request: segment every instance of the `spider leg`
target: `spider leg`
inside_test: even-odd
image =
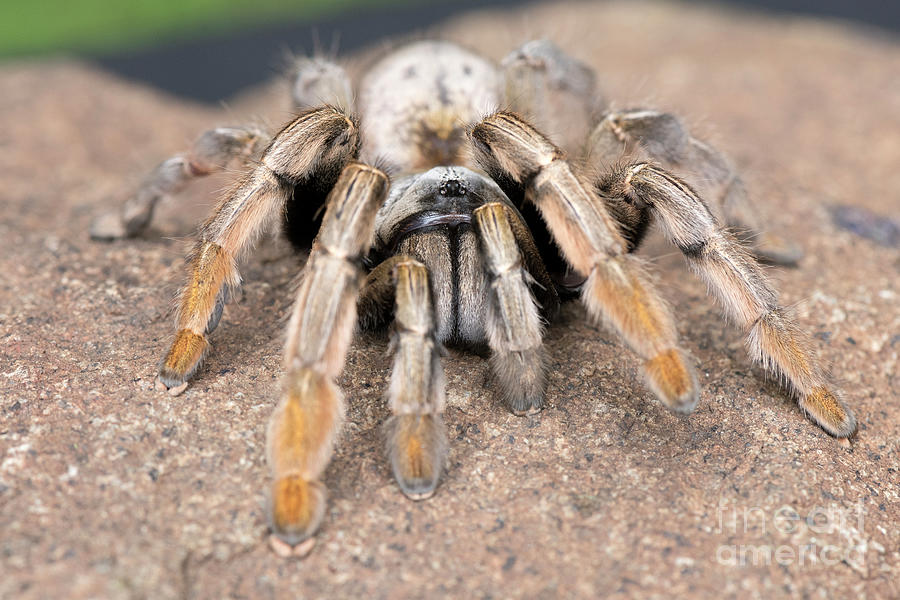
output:
[[[490,361],[506,402],[514,414],[520,415],[536,413],[541,409],[546,385],[546,359],[542,342],[542,327],[537,305],[529,287],[531,277],[524,267],[518,244],[511,223],[515,217],[509,207],[499,202],[492,202],[481,206],[474,211],[474,225],[479,237],[491,281],[491,300],[488,307],[487,325],[488,343],[492,351]]]
[[[628,248],[615,223],[599,201],[573,172],[558,148],[545,137],[513,113],[500,112],[486,118],[470,131],[476,159],[491,177],[498,181],[513,181],[524,187],[527,198],[536,205],[566,259],[576,271],[588,277],[582,291],[582,299],[593,318],[601,318],[613,327],[628,344],[644,361],[644,369],[651,388],[667,407],[684,412],[692,410],[698,398],[698,385],[694,371],[677,342],[677,334],[669,309],[659,296],[639,260],[626,252]]]
[[[441,415],[444,403],[444,379],[435,332],[431,291],[426,267],[418,261],[398,256],[392,272],[396,302],[393,343],[395,349],[394,362],[388,393],[389,405],[393,414],[386,424],[388,453],[395,477],[403,492],[412,499],[423,499],[432,495],[445,462],[447,442]]]
[[[506,105],[510,110],[525,116],[541,130],[550,134],[565,148],[572,151],[580,151],[584,140],[584,133],[594,124],[600,108],[605,105],[605,101],[597,91],[595,74],[587,65],[568,55],[552,42],[545,39],[528,41],[507,55],[501,62],[505,88],[504,94]]]
[[[346,112],[353,112],[353,93],[350,79],[343,67],[323,57],[299,57],[295,59],[293,65],[294,73],[292,89],[292,98],[296,108],[302,110],[317,106],[325,105],[339,107]]]
[[[358,299],[357,304],[358,323],[361,330],[366,331],[374,331],[389,324],[393,316],[395,301],[395,288],[393,272],[396,264],[409,259],[404,255],[396,255],[377,264],[368,274]]]
[[[246,162],[257,156],[268,140],[267,135],[258,129],[250,127],[219,127],[202,133],[187,153],[179,154],[165,160],[149,173],[137,190],[120,209],[103,214],[94,219],[90,227],[90,237],[99,240],[110,240],[139,235],[149,225],[156,205],[162,199],[178,192],[192,180],[222,170],[236,157]]]
[[[587,144],[587,161],[593,168],[602,169],[618,162],[623,153],[635,161],[646,160],[658,162],[667,168],[684,174],[701,197],[705,198],[718,218],[735,231],[760,259],[777,264],[795,265],[804,253],[798,246],[767,229],[730,160],[719,150],[693,137],[678,116],[651,110],[631,110],[607,113],[592,132]]]
[[[614,171],[598,184],[598,189],[603,196],[623,198],[639,206],[645,206],[657,216],[668,239],[682,251],[691,266],[707,283],[722,305],[727,315],[741,328],[747,331],[747,344],[751,357],[769,371],[782,377],[797,396],[801,408],[814,422],[835,437],[850,437],[856,430],[857,424],[854,415],[844,404],[841,392],[834,387],[815,353],[811,339],[797,326],[784,308],[778,304],[776,293],[758,263],[740,243],[720,226],[711,212],[690,186],[661,168],[649,163],[636,163]]]
[[[236,266],[237,258],[250,247],[255,239],[282,210],[293,189],[292,182],[309,177],[313,173],[342,167],[358,150],[357,126],[344,114],[331,108],[321,108],[304,113],[286,126],[274,139],[263,155],[259,164],[225,196],[210,218],[201,228],[200,237],[190,261],[188,282],[179,294],[175,338],[160,367],[158,382],[173,394],[180,393],[186,386],[186,382],[196,370],[208,349],[207,335],[216,327],[230,288],[237,286],[240,278]]]
[[[324,514],[326,489],[318,480],[331,456],[334,440],[344,414],[342,394],[333,380],[340,374],[356,322],[356,304],[362,281],[360,261],[371,245],[375,215],[386,195],[389,180],[380,170],[352,162],[342,172],[329,197],[325,217],[301,279],[288,329],[288,337],[284,353],[285,374],[281,401],[272,416],[267,435],[268,459],[274,477],[269,514],[272,532],[271,545],[280,554],[294,555],[305,554],[312,546],[312,537]]]
[[[440,346],[436,339],[433,300],[427,267],[422,263],[405,255],[394,255],[376,266],[368,275],[357,303],[360,327],[370,330],[385,324],[394,316],[392,342],[394,361],[387,397],[393,415],[385,425],[387,452],[395,478],[404,494],[415,500],[424,499],[433,495],[446,459],[447,440],[441,416],[445,397],[443,372],[440,359]]]

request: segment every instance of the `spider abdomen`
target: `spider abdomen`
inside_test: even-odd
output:
[[[500,102],[500,78],[495,65],[483,57],[451,43],[438,41],[424,41],[408,45],[390,54],[373,67],[361,84],[360,106],[364,130],[364,158],[378,158],[403,173],[441,165],[461,164],[467,161],[465,127],[496,107]]]

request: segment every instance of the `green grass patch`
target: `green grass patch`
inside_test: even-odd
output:
[[[292,2],[288,0],[2,0],[0,4],[0,56],[16,56],[62,52],[99,53],[143,47],[201,36],[208,36],[287,20],[298,21],[313,20],[343,12],[356,7],[372,8],[407,4],[414,0],[300,0]]]

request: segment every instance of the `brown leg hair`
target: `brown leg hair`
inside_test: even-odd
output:
[[[236,266],[238,258],[281,212],[292,191],[292,182],[308,178],[316,171],[340,168],[358,153],[357,125],[344,114],[332,108],[320,108],[306,112],[287,125],[274,139],[263,155],[259,165],[225,196],[210,218],[203,226],[190,263],[189,280],[179,294],[175,340],[161,363],[158,382],[173,394],[180,393],[201,362],[209,346],[206,336],[216,325],[227,295],[227,288],[237,286],[240,278]]]
[[[566,259],[576,271],[588,277],[582,292],[582,299],[592,316],[612,326],[636,353],[644,359],[645,372],[650,386],[663,403],[672,409],[687,412],[693,409],[698,397],[698,385],[694,371],[677,342],[677,333],[669,310],[656,291],[638,259],[627,253],[628,248],[615,223],[598,200],[572,171],[559,149],[544,136],[513,113],[499,112],[483,120],[470,133],[477,162],[496,180],[513,180],[525,188],[527,198],[536,205]]]
[[[393,316],[392,348],[394,353],[394,361],[387,396],[389,406],[393,414],[385,424],[387,453],[397,482],[404,494],[415,500],[428,498],[434,493],[446,460],[447,440],[441,416],[445,400],[444,379],[440,358],[440,346],[436,338],[433,298],[428,271],[424,264],[405,255],[395,255],[379,264],[369,273],[358,302],[360,325],[366,328],[384,324]]]
[[[429,497],[434,493],[446,458],[447,440],[441,416],[445,397],[443,372],[440,359],[439,346],[435,339],[435,328],[428,271],[422,263],[409,258],[397,257],[391,275],[396,299],[393,341],[394,361],[387,397],[393,415],[385,425],[388,454],[397,483],[408,497],[417,500]]]
[[[834,386],[816,355],[811,339],[794,322],[785,308],[778,304],[777,295],[758,263],[735,238],[722,229],[708,208],[689,185],[661,168],[648,163],[638,163],[613,171],[597,185],[604,196],[625,198],[638,205],[647,206],[656,215],[668,239],[681,249],[691,266],[707,283],[731,319],[747,333],[747,344],[750,355],[770,372],[781,376],[798,398],[801,409],[816,423],[833,436],[843,438],[853,435],[857,426],[855,418],[843,402],[841,392]]]
[[[381,171],[358,163],[351,163],[343,171],[330,195],[321,229],[302,276],[290,322],[284,356],[285,375],[281,400],[271,419],[267,435],[268,457],[273,476],[270,511],[271,545],[281,555],[303,555],[311,549],[315,533],[324,513],[326,491],[319,479],[331,456],[335,437],[343,417],[343,398],[333,379],[340,375],[356,323],[356,304],[363,278],[359,263],[372,241],[375,214],[387,195],[388,179]]]
[[[514,414],[520,415],[537,413],[542,407],[546,382],[546,361],[542,341],[542,326],[535,300],[529,288],[530,276],[523,266],[523,260],[510,222],[516,218],[511,209],[503,204],[494,202],[483,205],[475,210],[473,222],[478,233],[486,265],[491,277],[491,298],[488,307],[487,324],[488,342],[492,352],[490,361],[507,405]]]

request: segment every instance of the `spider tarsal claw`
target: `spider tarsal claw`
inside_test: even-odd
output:
[[[188,386],[188,382],[186,381],[180,384],[171,387],[166,385],[161,378],[157,377],[154,386],[157,391],[166,393],[171,396],[174,397],[178,396],[185,391]]]
[[[270,534],[268,539],[271,550],[280,557],[285,558],[303,558],[309,554],[315,545],[316,538],[312,537],[296,545],[289,544],[274,534]]]

